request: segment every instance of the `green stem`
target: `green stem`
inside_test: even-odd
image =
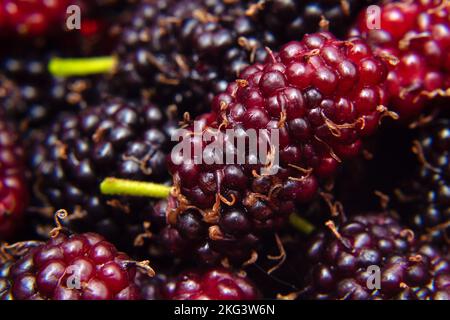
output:
[[[289,216],[289,220],[290,224],[302,233],[306,235],[308,235],[312,233],[315,229],[314,225],[305,219],[301,217],[295,213],[294,213]]]
[[[72,76],[84,76],[94,74],[98,74],[110,72],[114,69],[117,63],[117,58],[113,56],[104,56],[102,57],[76,58],[61,58],[55,57],[50,60],[48,65],[48,69],[51,74],[55,76],[67,77]]]
[[[103,180],[100,186],[101,193],[107,195],[119,195],[132,196],[145,197],[162,198],[166,198],[169,196],[171,188],[170,186],[148,182],[135,181],[122,179],[112,178],[107,178]]]

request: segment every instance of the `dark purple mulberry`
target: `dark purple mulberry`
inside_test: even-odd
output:
[[[387,214],[375,214],[359,215],[336,227],[331,221],[327,223],[328,228],[315,235],[311,241],[308,251],[308,263],[310,270],[306,291],[303,298],[314,299],[355,299],[359,300],[378,299],[442,299],[446,300],[450,299],[450,260],[440,252],[426,243],[422,243],[416,240],[412,231],[403,227],[399,222]],[[375,275],[369,267],[376,267],[379,271],[380,287],[376,287],[376,283],[370,276]]]

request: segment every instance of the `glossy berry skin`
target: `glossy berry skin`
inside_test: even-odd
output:
[[[17,137],[10,123],[0,116],[0,239],[7,239],[13,236],[20,227],[23,219],[23,214],[28,202],[28,190],[24,175],[23,156],[23,149],[18,145]]]
[[[373,133],[386,110],[383,106],[385,94],[382,84],[386,75],[385,63],[373,55],[367,45],[360,40],[338,41],[331,34],[323,32],[305,36],[301,42],[291,42],[285,45],[279,53],[271,55],[265,64],[255,64],[245,69],[238,80],[229,84],[226,92],[215,96],[212,105],[212,112],[198,118],[197,131],[208,132],[221,139],[217,132],[234,129],[236,133],[251,129],[267,129],[268,135],[276,128],[279,134],[279,163],[273,166],[277,171],[273,174],[261,173],[262,163],[250,164],[249,152],[243,151],[246,164],[207,164],[205,157],[202,164],[194,164],[193,159],[180,161],[174,153],[171,159],[171,168],[174,178],[174,204],[169,199],[168,221],[176,231],[167,231],[166,235],[169,242],[181,237],[180,243],[196,243],[198,255],[209,260],[217,249],[229,258],[249,255],[265,232],[271,232],[282,225],[287,215],[293,212],[296,203],[307,203],[315,197],[320,182],[333,176],[340,161],[357,156],[362,144],[362,138]],[[183,138],[194,148],[200,146],[204,156],[210,155],[207,150],[210,143],[200,141],[197,134],[189,132]],[[236,142],[226,152],[238,154]],[[180,246],[170,244],[174,249]]]
[[[154,99],[161,105],[175,104],[183,111],[196,115],[206,111],[212,97],[226,88],[227,82],[231,81],[249,65],[255,62],[263,62],[267,55],[265,46],[277,51],[285,42],[299,39],[306,33],[320,30],[319,23],[322,15],[330,21],[330,29],[342,35],[361,7],[373,1],[349,0],[343,1],[337,0],[301,1],[292,0],[250,1],[195,0],[147,1],[143,0],[136,9],[131,19],[124,25],[121,40],[117,48],[117,52],[121,60],[117,74],[112,80],[117,89],[128,95],[135,96],[145,92],[154,92]],[[124,82],[132,84],[123,87]]]
[[[31,141],[30,150],[27,154],[35,179],[39,182],[37,187],[44,199],[38,205],[66,209],[76,217],[63,221],[73,230],[84,232],[92,230],[103,235],[109,240],[117,244],[132,244],[135,236],[142,231],[142,218],[148,211],[149,200],[145,198],[132,198],[103,196],[100,192],[100,183],[107,177],[112,177],[142,181],[164,182],[169,178],[166,166],[166,154],[170,147],[170,131],[177,126],[176,120],[168,119],[159,108],[151,104],[141,105],[116,99],[112,99],[99,106],[90,107],[77,114],[63,114],[45,130],[37,130],[30,134]],[[52,224],[47,217],[46,224]]]
[[[31,37],[44,35],[55,30],[55,24],[64,31],[64,21],[67,7],[71,4],[75,3],[79,5],[79,2],[66,0],[51,1],[35,0],[4,0],[0,6],[0,33],[4,34],[13,33],[18,35]]]
[[[450,300],[450,260],[440,252],[426,243],[416,242],[413,232],[405,228],[395,219],[386,214],[357,215],[336,228],[326,228],[315,235],[312,239],[308,249],[308,263],[310,270],[307,287],[306,299],[349,299],[354,300],[391,299],[422,300],[429,299]],[[367,269],[371,266],[379,267],[380,272],[380,286],[379,290],[369,284],[375,284],[370,278],[374,272]]]
[[[134,282],[136,268],[126,254],[117,251],[113,245],[97,234],[91,233],[84,234],[68,236],[61,234],[45,243],[34,243],[31,247],[25,242],[21,254],[15,261],[7,260],[0,265],[0,300],[129,300],[140,299],[139,291]]]
[[[369,30],[367,25],[368,13],[363,12],[356,27],[349,34],[364,37],[377,53],[386,54],[398,59],[399,63],[391,69],[388,75],[386,84],[390,97],[390,105],[407,121],[421,113],[427,101],[440,96],[449,96],[448,88],[450,87],[450,6],[447,1],[435,0],[414,1],[416,2],[404,1],[393,2],[381,6],[381,29]]]
[[[396,198],[396,204],[398,209],[404,218],[417,230],[423,234],[423,237],[432,241],[437,245],[445,246],[450,235],[450,157],[449,153],[450,145],[450,121],[447,119],[438,119],[428,125],[421,128],[416,134],[417,140],[414,141],[414,149],[417,155],[416,160],[416,173],[412,177],[408,176],[399,187],[399,191]]]
[[[210,269],[198,271],[185,272],[178,276],[167,281],[163,286],[162,295],[164,299],[173,300],[254,300],[259,298],[259,293],[253,284],[245,277],[224,269]]]

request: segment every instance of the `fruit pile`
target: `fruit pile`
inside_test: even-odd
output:
[[[0,300],[145,300],[262,299],[450,300],[450,41],[450,2],[446,0],[309,0],[169,0],[78,1],[10,0],[0,3],[0,39],[12,43],[0,51]],[[67,29],[67,8],[73,4],[80,8],[81,30]]]

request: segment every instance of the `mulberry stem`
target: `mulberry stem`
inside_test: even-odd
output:
[[[114,69],[117,64],[117,58],[113,56],[103,56],[101,57],[77,58],[61,58],[55,57],[50,60],[48,65],[48,69],[51,74],[55,76],[65,77],[76,76],[84,76],[94,74],[100,74],[110,72]]]
[[[106,178],[100,185],[100,189],[102,194],[109,195],[117,195],[134,196],[143,197],[164,198],[168,197],[170,193],[171,187],[165,185],[148,182],[135,181],[122,179],[112,178]]]
[[[305,219],[294,213],[289,216],[289,220],[291,225],[302,233],[306,235],[308,235],[312,233],[315,229],[314,225],[313,225],[308,221]]]

